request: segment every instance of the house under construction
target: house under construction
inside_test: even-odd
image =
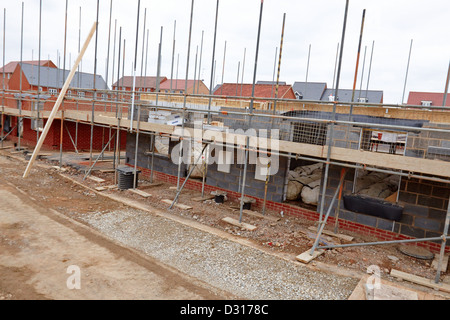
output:
[[[338,96],[320,101],[298,100],[292,90],[292,98],[259,98],[255,96],[232,94],[239,91],[239,84],[231,84],[226,97],[217,94],[128,91],[119,87],[112,90],[100,86],[93,74],[93,84],[82,88],[75,80],[64,89],[67,74],[62,74],[60,82],[53,88],[48,87],[48,98],[42,94],[42,86],[27,86],[23,82],[36,66],[18,64],[16,68],[20,77],[20,87],[4,87],[2,98],[2,138],[14,139],[19,149],[30,130],[39,138],[49,120],[54,121],[52,147],[64,146],[64,150],[80,149],[79,143],[84,143],[82,148],[103,151],[107,148],[115,150],[114,171],[123,164],[134,170],[134,178],[139,170],[141,178],[174,183],[180,193],[184,187],[205,193],[226,194],[228,198],[241,200],[240,219],[247,204],[263,212],[267,209],[319,222],[320,232],[327,223],[337,230],[349,230],[372,235],[380,240],[377,244],[397,242],[416,242],[434,251],[449,251],[446,240],[450,219],[450,108],[428,105],[395,105],[367,102],[344,102]],[[52,105],[61,94],[65,95],[60,111],[44,107],[43,100]],[[325,247],[317,247],[317,240],[312,250]],[[135,182],[130,188],[138,187]]]

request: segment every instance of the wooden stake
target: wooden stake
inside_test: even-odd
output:
[[[40,150],[48,132],[56,115],[74,75],[83,56],[96,30],[97,24],[95,21],[92,28],[77,59],[62,89],[47,121],[43,131],[39,139],[35,149],[24,173],[23,178],[26,178],[29,174],[31,167],[35,160]]]

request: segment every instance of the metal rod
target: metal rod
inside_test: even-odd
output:
[[[244,48],[244,52],[243,63],[242,69],[241,84],[241,88],[240,95],[242,98],[243,90],[243,86],[244,76],[245,66],[246,52],[246,48]]]
[[[130,132],[132,132],[133,128],[134,111],[135,97],[136,76],[137,55],[138,47],[139,24],[140,1],[141,0],[138,0],[137,17],[136,36],[135,49],[135,53],[133,69],[133,81],[132,94],[131,113]],[[136,175],[136,172],[133,174]]]
[[[222,75],[222,79],[221,84],[222,82],[221,91],[221,96],[223,91],[224,75],[225,65],[226,59],[226,55],[227,41],[225,41],[224,49],[223,62]]]
[[[326,223],[329,216],[333,207],[333,205],[337,197],[341,192],[341,187],[343,183],[345,174],[342,174],[340,180],[338,187],[335,192],[328,209],[326,214],[324,220],[319,222],[319,227],[317,235],[313,246],[311,250],[310,255],[312,256],[319,243],[320,239]],[[321,196],[324,198],[324,195]],[[324,199],[321,200],[324,201]]]
[[[333,82],[332,89],[336,88],[335,87],[336,74],[337,64],[338,66],[339,50],[340,45],[338,42],[337,46],[335,62],[335,65],[333,77]]]
[[[442,241],[439,255],[437,271],[435,279],[435,283],[439,283],[441,272],[441,270],[445,272],[445,270],[442,270],[443,260],[445,251],[446,241],[448,234],[450,222],[450,201],[449,204],[447,208],[447,212],[445,222],[444,229],[442,237]]]
[[[136,130],[136,136],[135,149],[134,170],[133,185],[133,189],[135,189],[137,184],[137,176],[136,171],[137,173],[138,152],[139,140],[140,126],[140,122],[141,108],[139,104],[138,107],[137,119]]]
[[[203,46],[204,30],[202,30],[201,45],[200,54],[199,63],[198,76],[199,82],[197,84],[197,95],[199,92],[200,81],[204,81],[201,78],[201,68],[202,62],[203,50]]]
[[[372,44],[371,54],[369,68],[367,81],[366,92],[366,98],[368,98],[368,91],[370,78],[372,66],[373,55],[374,49],[374,45],[375,41],[373,41]]]
[[[195,92],[196,88],[197,72],[198,53],[198,46],[197,44],[196,51],[195,60],[194,69],[194,73],[193,90],[193,94],[197,93]]]
[[[59,164],[60,169],[62,166],[63,140],[64,132],[63,127],[64,129],[64,101],[63,99],[61,106],[61,118],[60,139],[60,145]],[[67,36],[67,16],[68,4],[68,0],[66,0],[65,13],[65,23],[64,42],[63,63],[63,82],[65,81],[66,63],[66,56]]]
[[[337,105],[339,87],[341,70],[343,53],[346,27],[347,21],[348,10],[349,0],[346,0],[342,36],[340,48],[340,52],[339,59],[337,74],[335,93],[335,97],[333,105],[333,121],[336,117],[336,103]],[[320,212],[319,222],[323,221],[322,220],[324,208],[324,201],[329,171],[331,151],[332,145],[332,140],[334,129],[334,123],[331,123],[329,134],[328,149],[327,156],[327,160],[325,166],[325,170],[323,182],[321,202],[320,205]]]
[[[406,85],[409,71],[410,60],[411,56],[413,41],[413,39],[411,39],[410,45],[410,49],[409,51],[407,67],[406,72],[404,84],[402,99],[401,103],[403,104],[404,102],[404,98],[406,89]]]
[[[238,93],[239,74],[240,72],[240,61],[238,61],[237,77],[236,82],[236,97]]]
[[[78,48],[78,54],[80,53],[81,47],[80,48],[81,42],[81,5],[79,8],[79,21]],[[78,146],[78,133],[79,125],[77,120],[76,124],[75,137],[75,145]],[[79,89],[80,85],[80,77],[81,75],[80,70],[80,66],[78,66],[77,85]],[[79,108],[78,98],[76,101],[76,110],[80,109]]]
[[[95,166],[98,161],[102,156],[104,152],[108,147],[108,146],[116,134],[115,132],[114,134],[108,142],[106,146],[103,148],[101,152],[98,156],[94,163],[90,166],[89,170],[88,170],[83,178],[83,182],[85,180],[88,175],[90,175],[91,172],[93,167]]]
[[[338,204],[335,211],[335,222],[334,233],[336,233],[338,232],[339,220],[340,207],[342,195],[343,188],[343,184],[341,184],[339,189]],[[342,168],[341,173],[341,179],[345,178],[346,170],[345,168]]]
[[[266,206],[267,194],[268,188],[268,184],[270,177],[270,173],[271,161],[269,158],[268,162],[266,175],[264,196],[263,205],[262,214],[265,215]]]
[[[352,94],[352,98],[351,102],[354,102],[354,99],[356,86],[358,74],[359,64],[361,48],[362,42],[364,25],[365,19],[365,15],[366,9],[364,9],[363,12],[362,17],[361,28],[360,32],[358,48],[357,55],[357,59],[356,63],[354,80]],[[351,109],[350,114],[352,111],[352,107],[351,105]]]
[[[255,89],[257,70],[259,50],[260,39],[262,19],[263,7],[264,2],[265,1],[261,0],[259,20],[258,29],[256,49],[255,58],[253,79],[252,90],[252,96],[250,104],[250,113],[248,125],[249,129],[251,127],[251,123],[253,112],[254,99],[255,93]],[[244,167],[243,175],[242,188],[240,203],[240,213],[239,222],[242,223],[244,201],[245,191],[245,187],[247,171],[249,154],[249,142],[250,138],[247,134],[246,139],[246,147]]]
[[[90,152],[89,163],[92,164],[93,139],[94,131],[94,121],[95,111],[96,87],[97,63],[98,38],[98,32],[99,10],[99,0],[97,0],[97,5],[96,26],[95,38],[94,69],[93,90],[93,95],[94,99],[92,105],[91,125],[90,146]]]
[[[173,93],[173,88],[172,86],[173,78],[174,60],[175,52],[176,38],[175,40],[176,34],[176,19],[174,22],[174,28],[173,41],[172,52],[171,69],[170,89],[170,93]]]
[[[444,91],[444,95],[443,102],[442,106],[446,107],[446,102],[447,98],[448,90],[450,79],[450,61],[449,64],[447,76],[446,83]]]
[[[162,46],[163,32],[163,28],[161,25],[160,37],[160,41],[158,49],[157,72],[156,91],[156,106],[158,103],[158,97],[160,89],[160,80],[161,66],[161,62],[162,54],[161,56]]]
[[[23,121],[21,116],[22,114],[22,82],[23,76],[21,71],[19,80],[20,78],[19,88],[20,92],[19,105],[19,111],[18,124],[17,122],[18,128],[18,149],[20,152],[21,148],[21,141],[23,129]],[[20,56],[20,68],[22,71],[23,55],[23,41],[24,19],[24,2],[22,2],[21,23],[21,35]]]
[[[3,85],[2,83],[3,90],[2,103],[1,122],[1,132],[0,136],[1,142],[1,147],[3,147],[4,124],[4,120],[5,92],[5,70],[3,69]],[[5,51],[6,25],[6,8],[4,8],[3,31],[3,67],[4,69],[5,63]]]
[[[79,153],[77,149],[77,146],[75,144],[71,134],[70,133],[70,132],[65,122],[64,125],[71,141],[73,146],[74,146],[75,152],[78,154]]]
[[[335,245],[317,246],[316,249],[325,249],[340,248],[344,248],[362,246],[383,245],[405,243],[425,242],[432,241],[442,240],[442,237],[432,237],[428,238],[408,239],[399,240],[383,241],[375,242],[355,243],[347,244]]]
[[[195,169],[196,166],[198,162],[202,156],[204,151],[208,145],[209,144],[205,144],[205,145],[202,150],[202,151],[194,163],[194,164],[190,170],[181,187],[177,192],[177,193],[169,209],[172,209],[173,205],[178,202],[178,198],[185,185],[189,179],[190,176]]]
[[[363,81],[364,77],[365,69],[366,60],[367,46],[365,46],[363,61],[362,69],[361,74],[360,85],[358,98],[361,98],[362,88]]]
[[[306,96],[307,89],[308,79],[310,64],[311,45],[311,43],[309,46],[307,62],[307,68],[305,82],[305,87],[303,96]]]
[[[191,44],[192,26],[193,22],[194,0],[192,0],[191,5],[190,25],[189,29],[188,44],[187,54],[186,73],[185,81],[184,96],[183,108],[182,117],[182,131],[184,135],[185,125],[185,113],[187,98],[187,89],[189,73],[190,50]],[[177,189],[178,191],[180,187],[181,169],[183,150],[183,141],[184,140],[180,139],[180,146],[179,157],[178,170],[177,185]]]
[[[40,69],[41,63],[41,36],[42,16],[42,0],[40,0],[39,19],[39,40],[38,61],[38,90],[37,111],[36,130],[37,144],[39,141],[39,131],[40,133],[39,126],[39,113],[40,103],[41,89],[40,85],[41,85],[40,73],[41,67]]]
[[[278,48],[277,46],[275,50],[274,65],[273,72],[272,83],[271,98],[273,98],[274,89],[275,81],[276,68],[277,62]],[[237,93],[236,91],[236,95],[237,97]]]
[[[217,0],[216,5],[215,23],[214,34],[213,46],[212,55],[211,69],[210,84],[210,96],[208,106],[208,110],[209,112],[207,118],[207,120],[208,126],[211,122],[211,113],[210,115],[211,107],[211,101],[213,93],[214,87],[213,89],[214,77],[215,58],[216,42],[217,28],[218,20],[219,0]]]
[[[279,98],[278,97],[279,89],[279,83],[281,67],[282,54],[283,50],[284,34],[285,27],[286,13],[284,13],[283,16],[282,28],[280,44],[280,48],[278,62],[277,78],[275,92],[275,99]],[[277,100],[274,101],[273,110],[273,114],[277,113],[276,112]],[[272,117],[272,125],[273,127],[274,120]]]

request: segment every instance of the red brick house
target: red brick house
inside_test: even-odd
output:
[[[443,105],[444,97],[444,93],[426,92],[410,92],[409,95],[407,103],[409,105],[431,106],[435,106],[434,107]],[[446,107],[450,106],[450,97],[448,96],[447,95]]]
[[[21,63],[15,64],[14,70],[9,77],[8,88],[12,92],[6,94],[4,103],[6,107],[19,109],[21,100],[21,110],[36,111],[51,111],[70,71],[57,69],[51,61],[40,67],[36,64]],[[94,78],[93,74],[76,72],[60,110],[78,110],[91,111],[94,103],[89,98],[93,97]],[[77,141],[77,150],[90,150],[91,125],[81,123],[77,125],[73,122],[65,121],[63,131],[63,149],[67,151],[75,150],[72,140]],[[46,121],[26,118],[22,118],[21,145],[34,146],[37,141],[37,130],[42,130]],[[59,149],[60,141],[61,120],[55,119],[42,147]],[[19,133],[17,129],[18,117],[10,116],[5,116],[4,134],[15,128],[7,138],[17,142]],[[104,133],[104,127],[94,127],[93,142],[93,149],[101,150],[108,139]],[[99,93],[106,103],[98,102],[94,104],[95,111],[103,111],[109,107],[107,100],[110,96],[107,92]],[[107,86],[101,75],[95,75],[95,88],[105,90]],[[126,140],[126,132],[121,132],[121,146],[125,148]],[[9,67],[1,69],[7,72],[12,64],[8,63]]]
[[[224,84],[217,86],[213,94],[219,96],[224,96],[251,97],[252,95],[253,84],[247,84],[224,83]],[[275,98],[276,89],[276,85],[268,84],[255,84],[255,98]],[[295,94],[291,85],[283,85],[278,85],[278,99],[296,99]]]
[[[171,89],[175,93],[179,93],[183,94],[187,88],[187,94],[209,94],[209,90],[204,83],[200,80],[187,80],[187,87],[186,84],[186,79],[168,79],[162,83],[160,87],[160,92],[165,93],[169,93]]]
[[[142,92],[155,92],[157,87],[157,77],[152,76],[140,77],[137,76],[135,80],[135,91]],[[112,85],[112,90],[117,90],[132,91],[133,87],[133,80],[134,82],[133,76],[124,76]],[[159,81],[160,85],[168,79],[165,77],[160,77]]]

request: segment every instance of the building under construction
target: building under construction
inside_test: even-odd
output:
[[[449,249],[446,242],[450,216],[450,109],[444,106],[426,105],[392,105],[372,102],[368,99],[346,102],[339,98],[339,88],[328,89],[337,95],[325,101],[299,99],[296,95],[286,99],[272,94],[268,97],[241,94],[243,85],[255,89],[255,84],[230,84],[227,93],[204,94],[195,92],[152,92],[130,91],[120,86],[111,91],[96,75],[76,74],[65,88],[67,74],[60,73],[55,67],[16,63],[16,70],[2,94],[2,139],[13,139],[18,150],[25,145],[36,145],[49,119],[53,123],[45,145],[65,152],[83,150],[114,151],[113,170],[125,165],[134,171],[134,180],[128,188],[138,188],[137,180],[164,181],[177,186],[178,195],[185,188],[201,191],[203,195],[220,194],[240,201],[240,219],[245,207],[264,212],[268,209],[319,222],[320,232],[326,224],[338,230],[348,230],[372,235],[380,240],[374,244],[413,242],[442,254]],[[44,84],[47,78],[61,77],[59,82]],[[53,109],[62,93],[64,97],[58,110]],[[35,75],[39,67],[42,82],[37,84]],[[259,85],[279,89],[279,83]],[[311,251],[328,248],[318,246],[317,241]]]

